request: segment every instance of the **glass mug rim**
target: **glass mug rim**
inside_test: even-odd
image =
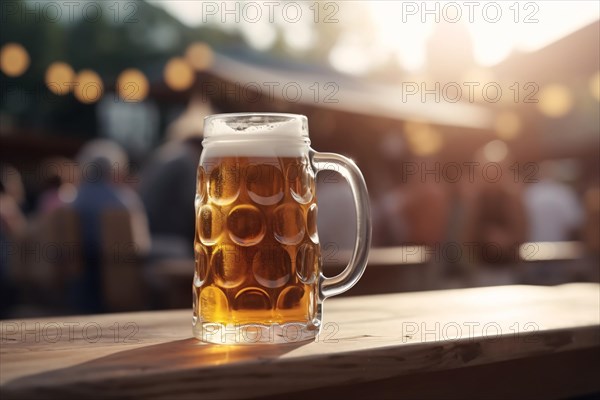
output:
[[[204,135],[203,144],[210,144],[223,141],[224,142],[258,140],[298,141],[304,144],[310,145],[308,123],[308,119],[305,115],[288,113],[258,112],[246,112],[242,113],[223,113],[210,115],[204,118]]]

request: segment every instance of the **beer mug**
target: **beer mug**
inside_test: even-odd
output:
[[[307,117],[300,115],[272,113],[213,114],[205,119],[203,149],[198,167],[196,197],[195,271],[193,281],[193,334],[203,342],[230,344],[299,342],[316,338],[322,324],[322,305],[325,298],[339,294],[351,288],[360,278],[366,267],[371,237],[369,199],[365,183],[360,171],[351,159],[336,154],[316,152],[310,148]],[[351,260],[342,273],[334,277],[325,277],[321,270],[321,257],[317,227],[318,206],[315,185],[315,174],[323,170],[338,171],[349,183],[355,203],[357,235]]]

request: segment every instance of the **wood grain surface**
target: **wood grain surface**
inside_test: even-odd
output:
[[[0,398],[46,398],[50,397],[83,398],[247,398],[366,384],[370,382],[404,380],[427,373],[443,373],[459,369],[501,367],[509,361],[561,357],[571,353],[569,368],[596,368],[597,364],[579,363],[574,355],[599,353],[600,345],[600,284],[569,284],[554,287],[510,286],[354,297],[326,300],[324,308],[324,322],[322,334],[315,342],[280,345],[249,345],[231,346],[203,344],[191,337],[191,310],[94,315],[74,317],[1,321]],[[600,385],[591,388],[600,392]]]

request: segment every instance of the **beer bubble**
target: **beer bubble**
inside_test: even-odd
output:
[[[274,235],[277,241],[283,244],[295,245],[301,242],[304,236],[305,230],[304,216],[303,215],[302,210],[297,204],[283,204],[274,211],[273,220],[273,229]]]
[[[251,205],[239,205],[232,209],[227,219],[227,226],[231,240],[242,246],[251,246],[260,243],[264,236],[266,229],[265,220],[261,212],[255,207]]]
[[[231,288],[236,287],[243,283],[245,278],[247,268],[246,266],[240,250],[233,245],[224,244],[218,247],[211,258],[211,267],[214,272],[215,281],[220,287],[227,288]]]
[[[305,292],[303,288],[299,286],[290,286],[282,290],[278,298],[276,307],[279,309],[291,309],[299,307],[301,303],[304,296]]]
[[[197,183],[196,192],[198,201],[203,202],[206,194],[206,175],[204,169],[201,165],[199,165],[197,171]]]
[[[233,308],[235,310],[271,310],[271,301],[268,294],[263,290],[258,288],[250,287],[241,290],[235,297]]]
[[[226,205],[235,201],[239,194],[240,187],[239,166],[235,163],[224,163],[217,167],[210,173],[209,188],[209,194],[212,201],[218,205]]]
[[[256,203],[262,205],[273,205],[279,203],[282,199],[284,195],[283,188],[283,175],[278,166],[270,165],[264,164],[257,164],[249,165],[246,170],[246,185],[249,197]]]
[[[216,244],[221,233],[224,220],[222,213],[216,208],[210,205],[202,205],[198,214],[198,228],[199,238],[202,243],[209,246]]]
[[[291,260],[287,252],[284,248],[276,246],[272,246],[259,249],[253,259],[252,267],[255,278],[259,284],[267,288],[275,288],[283,286],[289,281],[292,268]]]
[[[217,323],[227,321],[229,310],[229,305],[225,294],[218,288],[214,286],[209,286],[202,289],[200,295],[200,315],[203,321],[209,321]]]
[[[206,252],[204,248],[200,243],[196,243],[194,247],[195,257],[195,267],[194,282],[194,286],[200,287],[206,279],[208,270],[208,258]]]
[[[287,167],[286,174],[288,184],[291,194],[295,201],[301,204],[307,204],[313,199],[313,195],[315,190],[314,185],[314,174],[311,168],[306,163],[292,163]]]

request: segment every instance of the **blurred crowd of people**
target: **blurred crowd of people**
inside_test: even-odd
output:
[[[13,314],[16,306],[20,315],[61,312],[83,313],[133,309],[164,306],[151,290],[141,294],[143,300],[128,301],[127,292],[140,292],[136,287],[159,284],[147,272],[149,268],[165,259],[193,261],[193,242],[195,226],[194,205],[197,166],[201,150],[202,120],[186,121],[186,113],[168,128],[166,141],[145,162],[142,169],[132,169],[126,151],[117,142],[107,139],[95,139],[84,144],[74,159],[54,157],[43,160],[35,169],[37,191],[28,205],[23,177],[16,167],[4,163],[0,165],[0,277],[3,317]],[[116,304],[108,296],[116,297]]]
[[[100,312],[114,310],[114,303],[106,297],[115,295],[124,309],[163,307],[159,293],[151,289],[161,285],[160,278],[152,277],[152,266],[165,261],[183,260],[188,263],[190,280],[192,274],[195,221],[194,204],[197,165],[201,151],[202,129],[196,120],[191,125],[196,129],[185,129],[180,121],[171,126],[165,143],[150,156],[137,175],[129,170],[127,154],[118,144],[107,139],[92,140],[83,146],[74,160],[56,157],[41,162],[43,181],[32,211],[24,215],[25,191],[19,170],[10,165],[2,164],[0,174],[0,216],[1,232],[0,273],[3,313],[9,315],[17,305],[21,315],[29,313],[26,305],[40,305],[51,312]],[[399,170],[391,171],[398,183],[390,190],[373,198],[374,246],[420,245],[440,249],[450,243],[461,248],[461,259],[436,258],[436,267],[442,273],[468,275],[485,264],[504,272],[519,262],[520,246],[526,242],[582,241],[588,254],[598,261],[600,192],[596,182],[578,193],[561,176],[561,162],[549,161],[541,163],[538,176],[527,184],[506,173],[493,181],[475,173],[474,178],[449,183],[434,174],[409,173]],[[333,242],[338,249],[351,249],[354,240],[352,218],[343,218],[354,213],[350,192],[342,180],[319,182],[319,224],[325,253]],[[417,157],[397,165],[435,171],[434,160]],[[142,302],[127,302],[135,287],[149,286]],[[507,158],[497,164],[507,172],[510,164]],[[484,152],[475,154],[475,161],[485,164]],[[551,264],[548,270],[554,273],[561,268]]]
[[[600,189],[596,181],[581,182],[574,160],[549,160],[521,165],[521,171],[514,167],[518,165],[507,150],[501,159],[489,158],[483,146],[466,165],[479,166],[455,180],[456,171],[444,172],[444,164],[426,157],[417,157],[397,167],[395,188],[382,195],[374,209],[374,243],[379,246],[420,245],[430,248],[428,260],[433,263],[439,280],[454,275],[464,278],[463,284],[482,285],[525,283],[534,284],[556,284],[576,280],[598,280],[597,268],[599,257],[598,233],[600,229]],[[566,242],[578,243],[575,253],[563,254],[558,250],[548,253],[548,247],[541,247],[539,243],[562,243]],[[537,263],[537,268],[520,268],[521,263],[528,260],[544,261]],[[569,266],[569,261],[578,258],[576,262]],[[486,166],[494,167],[486,172]]]

